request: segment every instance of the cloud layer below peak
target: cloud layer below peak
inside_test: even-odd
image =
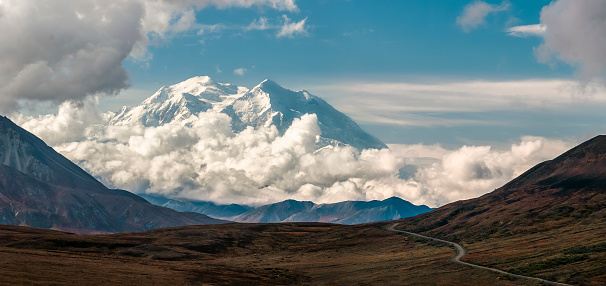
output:
[[[397,196],[417,204],[424,204],[435,207],[457,200],[475,197],[495,189],[535,164],[554,157],[573,145],[567,142],[539,137],[525,137],[505,148],[497,149],[490,146],[467,146],[450,150],[437,145],[390,145],[391,149],[358,151],[350,147],[326,147],[316,151],[315,144],[320,131],[316,116],[312,114],[298,118],[282,136],[274,126],[247,129],[238,133],[233,133],[228,115],[211,111],[203,112],[186,120],[181,120],[157,127],[106,125],[111,114],[100,114],[94,101],[81,106],[64,104],[58,114],[37,117],[15,116],[13,120],[48,142],[58,151],[75,162],[111,187],[120,188],[139,193],[163,194],[172,197],[212,201],[222,203],[265,204],[287,199],[310,200],[319,203],[328,203],[349,200],[373,200]]]

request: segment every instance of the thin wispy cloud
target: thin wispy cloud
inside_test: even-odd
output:
[[[486,22],[486,17],[491,14],[494,13],[508,10],[510,6],[506,1],[499,5],[490,4],[486,2],[482,1],[476,1],[465,6],[463,11],[461,15],[457,17],[456,22],[462,29],[465,32],[469,32],[474,29]]]
[[[269,29],[268,22],[267,18],[263,17],[261,17],[261,18],[253,20],[246,28],[247,31],[254,30],[264,30]]]
[[[599,84],[591,84],[584,89],[579,86],[578,82],[571,80],[541,80],[503,81],[475,81],[418,83],[396,82],[346,82],[313,88],[319,93],[332,95],[331,102],[358,121],[368,123],[407,126],[461,126],[495,124],[505,124],[461,118],[461,114],[469,114],[481,112],[507,111],[512,112],[521,111],[525,112],[540,111],[546,109],[571,111],[573,107],[583,111],[583,106],[591,106],[606,105],[606,88]]]
[[[292,38],[296,36],[303,36],[308,35],[306,24],[307,18],[304,19],[298,22],[292,22],[290,18],[283,14],[284,23],[280,30],[276,36],[279,38],[283,37]]]
[[[244,75],[248,70],[246,68],[242,67],[240,68],[238,68],[233,71],[234,74],[240,76],[244,76]]]
[[[511,36],[520,37],[539,36],[543,36],[546,32],[547,28],[545,25],[539,24],[532,24],[534,25],[529,25],[515,26],[507,29],[506,32]]]

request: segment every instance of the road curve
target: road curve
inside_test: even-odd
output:
[[[405,234],[421,238],[451,245],[456,249],[456,256],[449,261],[456,263],[468,266],[475,268],[482,269],[513,277],[515,278],[532,280],[540,282],[551,285],[566,286],[572,286],[572,285],[563,283],[555,282],[539,278],[520,275],[511,273],[501,270],[493,268],[483,266],[461,261],[461,258],[465,256],[467,252],[461,245],[453,242],[447,241],[440,239],[426,236],[410,232],[396,229],[394,228],[400,223],[395,223],[387,228],[388,230]]]

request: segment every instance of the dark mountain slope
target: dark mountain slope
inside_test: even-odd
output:
[[[13,168],[30,176],[37,179],[51,184],[74,187],[79,187],[105,189],[103,185],[86,172],[66,158],[61,155],[45,144],[42,140],[16,125],[6,117],[0,116],[0,164]]]
[[[199,224],[220,223],[226,222],[196,213],[180,213],[171,209],[156,206],[133,194],[122,190],[110,190],[84,171],[49,147],[41,140],[16,125],[4,117],[0,117],[0,224],[22,225],[84,233],[139,231],[165,227]]]
[[[419,216],[403,220],[402,224],[409,230],[455,239],[476,240],[491,237],[505,237],[523,233],[531,233],[574,224],[587,224],[600,223],[606,221],[606,136],[597,136],[554,159],[537,165],[502,187],[479,198],[463,201],[455,202]]]
[[[470,254],[463,259],[473,263],[505,270],[509,272],[574,285],[606,285],[606,199],[606,136],[598,136],[576,147],[556,158],[537,165],[502,187],[479,198],[456,202],[418,216],[401,220],[399,228],[457,242],[465,246]]]

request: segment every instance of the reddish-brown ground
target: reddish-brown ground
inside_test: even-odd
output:
[[[447,247],[429,244],[381,229],[379,225],[344,226],[340,225],[291,223],[287,224],[235,224],[179,227],[146,232],[109,235],[83,236],[30,228],[7,226],[0,227],[0,284],[5,285],[233,285],[485,285],[534,285],[518,280],[511,281],[494,274],[449,263],[454,251]]]

